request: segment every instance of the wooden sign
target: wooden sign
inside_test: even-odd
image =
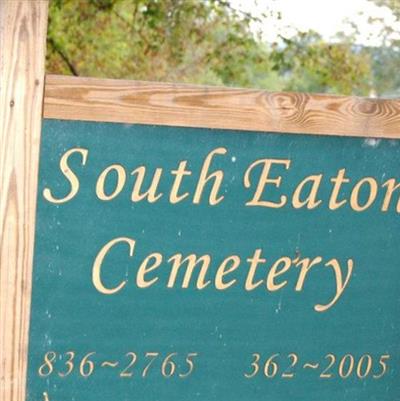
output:
[[[5,177],[7,196],[2,195],[1,292],[2,400],[53,401],[90,400],[258,401],[269,399],[276,401],[395,401],[399,398],[400,278],[399,244],[400,182],[400,102],[303,94],[266,93],[261,91],[49,76],[46,80],[39,163],[25,156]],[[15,223],[21,209],[33,208],[32,192],[37,199],[35,226]],[[23,187],[13,174],[23,168],[25,179],[31,178],[24,162],[39,170],[37,184]],[[2,147],[2,161],[17,153],[15,146]],[[35,239],[33,264],[20,244],[33,248],[33,230]]]
[[[279,133],[190,127],[191,123],[157,124],[164,107],[145,124],[130,123],[142,105],[133,103],[122,122],[109,123],[108,104],[101,113],[93,113],[98,97],[97,81],[49,77],[47,89],[46,118],[42,132],[29,345],[28,400],[110,399],[132,397],[144,400],[170,399],[233,400],[294,399],[309,400],[393,400],[397,395],[400,281],[397,247],[400,237],[398,218],[400,211],[400,142],[395,139]],[[161,99],[169,89],[169,95],[183,111],[186,105],[178,102],[190,88],[171,88],[160,84],[149,96]],[[131,99],[139,95],[136,87],[118,92],[119,98]],[[71,102],[55,109],[57,90],[69,96],[56,101]],[[229,119],[221,117],[214,125],[230,125]],[[214,96],[201,89],[204,103]],[[91,95],[92,105],[81,94]],[[244,112],[240,124],[247,123]],[[106,80],[105,85],[119,85]]]

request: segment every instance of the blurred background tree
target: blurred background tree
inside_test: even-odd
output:
[[[400,76],[397,72],[400,60],[399,41],[392,39],[393,27],[382,24],[382,46],[377,47],[354,45],[358,27],[354,25],[352,34],[338,34],[335,40],[327,42],[319,33],[311,31],[299,32],[270,43],[264,40],[260,29],[254,29],[255,25],[267,24],[270,19],[280,16],[265,13],[256,15],[239,9],[229,0],[52,0],[50,4],[48,37],[47,72],[52,73],[99,77],[178,82],[260,88],[270,90],[286,90],[363,95],[397,96],[400,89]],[[389,7],[400,20],[400,0],[374,0],[378,5]]]
[[[374,72],[372,86],[378,96],[393,97],[400,97],[400,42],[399,33],[390,25],[385,24],[381,19],[378,18],[371,20],[371,23],[377,21],[382,26],[381,35],[382,46],[366,49],[371,56],[372,66]],[[374,0],[374,2],[380,6],[386,6],[391,10],[396,19],[397,24],[400,24],[400,0]]]

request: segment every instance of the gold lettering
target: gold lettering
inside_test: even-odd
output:
[[[370,207],[376,198],[378,191],[378,186],[376,180],[371,177],[366,177],[359,181],[355,186],[352,191],[350,201],[351,206],[354,210],[358,212],[363,211]],[[360,205],[359,200],[359,193],[361,188],[364,184],[368,184],[370,189],[368,199],[364,205]]]
[[[224,174],[222,170],[218,170],[210,174],[209,173],[209,169],[213,158],[215,154],[223,155],[227,153],[227,149],[222,147],[215,149],[208,154],[204,160],[200,175],[193,199],[193,203],[198,204],[200,203],[203,192],[205,186],[209,180],[214,179],[214,183],[213,183],[209,198],[209,205],[215,205],[219,203],[224,199],[223,195],[218,196],[219,191],[223,180]]]
[[[282,288],[287,284],[287,280],[282,281],[280,284],[276,284],[274,280],[281,275],[288,271],[292,264],[292,260],[288,257],[281,257],[274,263],[270,270],[268,274],[267,281],[267,289],[270,291],[276,291]],[[278,271],[278,267],[283,264],[283,267],[279,270]]]
[[[146,168],[143,166],[141,166],[132,171],[131,175],[138,174],[132,191],[131,198],[132,202],[138,202],[146,198],[148,199],[148,202],[153,203],[157,201],[162,195],[162,193],[156,194],[162,173],[162,168],[158,168],[156,169],[149,189],[141,194],[140,192],[142,187],[146,171]]]
[[[256,249],[252,257],[247,259],[247,262],[250,263],[249,271],[246,280],[245,287],[246,291],[252,291],[263,283],[263,280],[260,280],[255,283],[254,282],[254,277],[259,263],[266,263],[266,259],[265,259],[261,257],[262,251],[261,249]]]
[[[235,284],[237,280],[233,279],[228,282],[224,283],[224,276],[232,272],[238,268],[241,260],[239,256],[233,255],[228,257],[222,262],[217,271],[215,281],[215,285],[218,290],[224,290],[230,287]]]
[[[279,188],[281,184],[281,175],[276,178],[269,178],[270,169],[273,164],[280,164],[284,165],[286,170],[289,169],[291,163],[290,160],[282,159],[262,159],[256,161],[249,166],[245,173],[244,180],[244,184],[247,189],[251,187],[250,175],[252,170],[257,166],[264,163],[263,169],[258,182],[257,188],[251,201],[249,201],[245,204],[248,206],[261,206],[273,208],[279,208],[283,207],[286,203],[287,197],[283,195],[280,198],[280,202],[278,203],[272,201],[260,200],[264,191],[266,184],[272,184]]]
[[[145,288],[149,287],[158,281],[158,277],[154,277],[153,279],[149,280],[145,279],[146,274],[158,268],[162,262],[163,256],[159,253],[152,253],[145,258],[141,264],[138,270],[137,277],[136,281],[139,288]],[[154,259],[153,263],[149,265],[150,259]]]
[[[343,293],[349,282],[353,271],[354,263],[352,259],[347,259],[347,273],[345,279],[343,283],[343,276],[339,261],[336,259],[332,259],[324,265],[332,268],[334,272],[336,281],[336,292],[334,297],[331,302],[326,305],[319,304],[315,305],[314,309],[319,312],[324,312],[330,308],[336,303]]]
[[[319,256],[316,257],[312,259],[310,258],[305,258],[298,261],[293,261],[293,264],[294,262],[296,266],[301,266],[301,268],[297,283],[295,289],[297,291],[302,291],[307,274],[311,268],[322,261],[322,258]]]
[[[105,245],[103,247],[97,255],[93,265],[92,272],[92,281],[95,288],[101,293],[107,295],[111,295],[116,293],[120,291],[126,284],[126,280],[122,281],[119,285],[113,288],[109,288],[105,287],[102,281],[101,277],[102,265],[105,257],[112,247],[117,244],[123,242],[127,243],[129,246],[129,256],[132,257],[134,252],[135,240],[125,237],[119,237],[112,240]]]
[[[63,174],[68,180],[70,184],[71,188],[69,194],[64,197],[59,199],[55,198],[49,188],[44,188],[43,195],[46,200],[52,203],[59,204],[64,203],[70,200],[75,197],[79,190],[80,183],[78,178],[74,172],[69,168],[68,160],[71,155],[75,153],[80,153],[82,157],[82,165],[85,166],[87,159],[88,153],[88,149],[78,148],[73,148],[64,153],[60,160],[60,169]]]
[[[394,179],[390,179],[384,183],[382,187],[387,187],[387,189],[384,200],[383,204],[382,209],[383,212],[387,212],[390,206],[391,200],[392,200],[393,192],[400,189],[400,183],[396,184],[396,180]],[[396,211],[400,213],[400,195],[399,197],[396,210]]]
[[[188,192],[184,192],[183,194],[179,195],[179,191],[184,175],[188,176],[192,174],[191,171],[186,170],[187,161],[180,161],[179,165],[177,170],[173,170],[172,169],[171,174],[176,176],[175,177],[171,190],[170,195],[170,202],[174,204],[179,202],[186,198],[189,194]]]
[[[96,186],[96,194],[98,198],[102,200],[107,201],[114,199],[122,190],[125,184],[126,180],[126,174],[125,170],[122,165],[114,164],[108,167],[104,170],[102,172],[98,178]],[[105,181],[108,175],[112,171],[116,171],[117,175],[117,184],[114,190],[108,196],[105,192]]]
[[[177,278],[178,272],[183,263],[187,262],[186,269],[182,285],[182,288],[188,288],[195,267],[198,263],[202,264],[198,277],[197,284],[197,288],[201,290],[209,285],[211,281],[204,281],[211,261],[210,255],[204,255],[198,258],[195,254],[191,254],[182,260],[182,254],[175,254],[167,261],[173,264],[167,285],[168,288],[173,288],[175,284]]]
[[[305,178],[297,187],[294,192],[292,200],[292,204],[294,208],[300,208],[307,205],[307,209],[313,209],[320,205],[322,201],[317,199],[318,192],[321,182],[322,178],[322,174],[317,175],[313,175]],[[301,200],[301,195],[303,190],[307,183],[312,183],[311,188],[308,195],[305,200]]]
[[[329,205],[329,209],[334,210],[338,209],[346,203],[347,203],[347,200],[337,201],[341,188],[341,186],[345,183],[349,183],[351,179],[345,178],[345,169],[340,169],[338,172],[337,177],[333,178],[330,180],[334,185],[330,198]]]

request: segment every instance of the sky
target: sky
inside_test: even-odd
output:
[[[384,19],[385,23],[394,27],[400,33],[400,26],[395,26],[395,18],[388,7],[379,7],[369,0],[231,0],[231,4],[236,8],[245,11],[249,11],[256,16],[261,16],[263,11],[269,11],[276,15],[281,11],[282,21],[275,18],[269,19],[267,23],[262,25],[263,37],[268,41],[276,41],[278,33],[289,35],[295,32],[294,28],[305,31],[311,29],[320,33],[327,41],[332,40],[336,33],[342,31],[346,33],[351,33],[350,24],[346,20],[354,22],[359,26],[360,34],[356,40],[358,44],[380,46],[382,42],[379,33],[382,26],[381,23],[370,24],[369,17]]]

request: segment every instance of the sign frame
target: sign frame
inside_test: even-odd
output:
[[[0,7],[0,186],[0,400],[15,401],[26,401],[27,365],[34,238],[39,157],[45,66],[45,56],[48,8],[48,0],[0,0]]]
[[[0,5],[0,40],[2,52],[0,66],[0,171],[2,184],[0,195],[0,400],[25,401],[34,236],[41,123],[43,118],[52,119],[163,125],[190,127],[227,129],[247,131],[400,139],[400,100],[392,100],[300,93],[272,93],[261,90],[211,87],[191,85],[48,75],[44,81],[45,46],[48,0],[1,0]]]
[[[53,119],[177,126],[188,127],[226,129],[248,131],[359,137],[400,139],[400,99],[382,99],[305,93],[275,92],[253,89],[244,89],[183,84],[78,77],[53,75],[48,75],[46,79],[44,101],[44,118]]]

